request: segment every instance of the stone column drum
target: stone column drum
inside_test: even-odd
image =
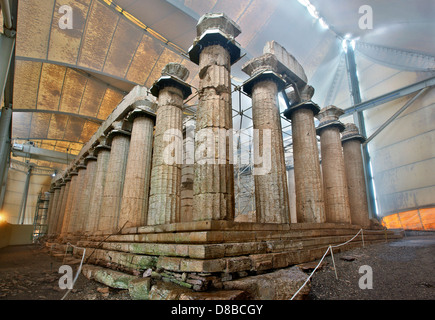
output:
[[[83,178],[82,191],[80,195],[79,202],[79,215],[76,224],[77,224],[77,228],[80,233],[85,233],[89,214],[90,199],[93,192],[93,188],[95,179],[96,168],[97,164],[97,158],[93,156],[88,156],[84,159],[84,163],[86,166],[85,176]]]
[[[99,218],[101,214],[101,209],[103,197],[108,164],[110,157],[110,152],[111,148],[103,142],[98,145],[94,150],[94,154],[97,158],[97,163],[94,184],[93,192],[90,199],[89,211],[88,218],[88,222],[84,230],[89,233],[94,233],[98,228],[99,222]]]
[[[64,192],[60,209],[60,213],[56,228],[56,234],[60,235],[61,233],[65,215],[65,210],[67,202],[69,192],[71,183],[71,179],[69,175],[69,173],[65,178],[64,180],[65,186]]]
[[[49,196],[49,201],[47,215],[47,229],[46,233],[48,236],[48,231],[50,224],[50,222],[52,214],[54,198],[54,192],[53,185],[51,185],[49,191],[48,191],[50,195]]]
[[[345,111],[334,106],[329,106],[322,109],[317,116],[320,122],[316,130],[317,134],[320,135],[323,180],[325,203],[326,222],[341,223],[351,223],[349,201],[343,154],[340,137],[340,132],[344,130],[344,125],[338,119]]]
[[[125,173],[128,155],[130,140],[130,132],[123,129],[121,125],[117,125],[117,129],[111,131],[108,136],[108,142],[111,146],[110,158],[108,164],[105,183],[98,229],[106,233],[113,233],[117,231],[119,214],[124,184]]]
[[[146,225],[148,213],[148,205],[152,157],[153,139],[153,134],[155,118],[154,103],[144,100],[140,105],[130,113],[127,119],[132,122],[132,127],[129,152],[126,168],[124,189],[123,190],[118,226],[135,227]]]
[[[300,97],[296,97],[294,90],[286,95],[291,104],[284,114],[286,118],[291,119],[292,129],[293,154],[294,162],[294,174],[296,198],[297,223],[324,223],[326,220],[324,202],[324,194],[323,190],[318,148],[314,120],[314,116],[318,114],[321,109],[310,100],[314,93],[314,88],[308,85],[300,91]]]
[[[368,228],[370,224],[367,195],[365,179],[364,166],[362,157],[361,144],[365,139],[359,132],[358,127],[354,124],[350,123],[345,125],[345,129],[342,133],[342,138],[341,138],[343,150],[345,169],[347,179],[351,219],[352,224],[359,225],[364,228]]]
[[[224,14],[207,14],[202,16],[197,25],[197,36],[193,45],[189,50],[189,54],[191,61],[199,65],[199,102],[196,115],[197,119],[196,128],[194,177],[193,214],[193,221],[206,220],[234,220],[234,171],[231,157],[232,151],[232,120],[230,68],[240,56],[240,48],[234,39],[241,32],[239,27]]]
[[[260,223],[290,223],[290,211],[284,149],[278,99],[278,91],[284,90],[285,82],[277,72],[277,58],[272,54],[268,53],[248,61],[241,69],[251,77],[244,84],[243,89],[252,99],[252,112],[253,128],[258,131],[254,133],[254,148],[260,149],[255,153],[261,160],[254,158],[254,176],[256,211],[256,221]]]
[[[191,93],[191,89],[184,81],[188,76],[189,72],[184,66],[174,63],[169,63],[162,71],[162,77],[155,83],[151,89],[151,93],[158,97],[158,105],[156,113],[156,129],[154,143],[154,150],[151,177],[150,196],[149,202],[148,225],[154,225],[178,222],[180,221],[180,207],[181,171],[183,146],[182,135],[182,125],[183,115],[182,110],[183,102]]]
[[[69,189],[67,201],[65,209],[64,220],[62,226],[61,232],[61,236],[63,237],[67,235],[69,226],[71,219],[71,211],[77,186],[77,182],[78,172],[74,170],[69,173],[71,179],[70,184],[70,189]]]
[[[84,179],[86,174],[86,167],[82,161],[76,166],[77,174],[77,180],[75,190],[71,207],[70,220],[68,226],[68,234],[70,235],[74,234],[79,231],[82,231],[78,228],[78,224],[80,217],[79,218],[80,211],[80,200],[81,196],[84,191],[83,186]]]
[[[62,205],[64,198],[66,182],[63,179],[62,181],[59,185],[60,189],[58,199],[56,205],[56,214],[54,218],[53,223],[52,234],[57,236],[58,234],[58,229],[59,221],[62,221],[63,217]]]
[[[193,162],[194,164],[194,145],[195,125],[195,121],[192,119],[188,119],[185,123],[185,127],[183,133],[183,163],[181,167],[181,177],[180,204],[181,202],[180,222],[188,222],[192,221],[193,191],[194,169]]]
[[[56,221],[57,213],[57,206],[59,198],[60,190],[61,189],[59,185],[57,183],[53,188],[54,191],[52,209],[50,213],[48,225],[48,235],[51,236],[53,235],[54,226]]]

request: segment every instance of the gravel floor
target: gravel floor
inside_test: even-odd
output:
[[[311,279],[311,291],[308,299],[317,300],[435,300],[435,275],[434,271],[435,261],[435,234],[426,236],[406,237],[398,241],[374,244],[363,248],[359,248],[340,253],[334,254],[338,280],[336,279],[331,256],[329,255],[325,258],[323,268],[317,270]],[[360,277],[363,284],[368,285],[366,278],[369,274],[364,269],[359,273],[361,266],[370,266],[372,271],[372,288],[361,289],[359,285]]]

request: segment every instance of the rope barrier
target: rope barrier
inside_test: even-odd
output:
[[[333,263],[336,278],[338,281],[338,278],[336,270],[335,263],[333,255],[333,249],[331,248],[336,248],[347,244],[356,238],[360,232],[362,235],[362,239],[363,249],[364,247],[364,242],[363,229],[360,229],[356,235],[349,240],[341,244],[335,245],[334,246],[330,245],[328,247],[321,259],[320,261],[310,275],[303,284],[289,300],[293,300],[297,295],[304,287],[308,282],[321,264],[328,252],[331,252],[331,255]]]

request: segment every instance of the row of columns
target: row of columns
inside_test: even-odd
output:
[[[170,63],[162,70],[162,75],[150,90],[158,99],[157,111],[150,112],[150,102],[144,102],[144,106],[139,106],[124,119],[113,124],[110,132],[102,138],[89,155],[53,187],[49,210],[49,235],[66,236],[79,233],[113,233],[124,227],[165,224],[183,221],[218,220],[234,220],[234,176],[231,156],[232,144],[230,132],[232,128],[231,83],[231,65],[240,58],[240,48],[234,39],[240,32],[240,28],[224,14],[206,14],[197,24],[197,37],[189,51],[190,59],[199,65],[199,101],[196,115],[195,142],[196,158],[204,156],[206,161],[195,161],[191,175],[191,166],[185,166],[193,180],[188,184],[193,187],[191,196],[186,197],[192,210],[188,212],[182,204],[183,116],[183,102],[192,92],[185,82],[190,71],[178,63]],[[340,137],[345,127],[338,119],[343,111],[333,106],[321,109],[310,100],[315,90],[308,85],[298,90],[296,98],[289,93],[290,104],[284,115],[292,121],[297,218],[298,222],[324,222],[353,223],[368,226],[368,216],[360,144],[363,138],[356,127],[349,125]],[[252,118],[255,131],[254,142],[258,147],[257,154],[270,155],[270,162],[267,169],[254,176],[257,223],[290,223],[289,202],[278,93],[283,91],[287,84],[276,56],[270,52],[247,62],[242,69],[251,77],[243,84],[243,89],[252,99]],[[197,137],[202,131],[213,133],[212,143]],[[320,167],[316,135],[320,136],[322,163]],[[315,128],[314,115],[321,121]]]

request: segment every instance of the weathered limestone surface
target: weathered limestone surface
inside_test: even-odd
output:
[[[187,120],[185,126],[185,131],[183,131],[183,146],[184,150],[183,155],[183,163],[181,167],[181,179],[180,202],[181,209],[180,214],[180,222],[185,222],[192,221],[193,201],[193,191],[194,169],[193,163],[194,157],[194,136],[195,126],[193,120]]]
[[[305,95],[303,101],[294,103],[285,112],[286,117],[290,118],[292,122],[292,131],[295,184],[297,223],[312,222],[322,223],[326,221],[324,202],[324,196],[322,184],[322,178],[320,169],[319,152],[317,143],[315,126],[314,121],[314,115],[319,111],[317,106],[311,102],[311,98],[314,93],[314,89],[310,86],[306,86],[301,93]],[[291,95],[287,95],[290,101],[294,99]]]
[[[90,201],[93,190],[95,178],[97,163],[96,164],[97,158],[92,156],[89,156],[85,158],[86,169],[85,174],[83,178],[82,188],[83,188],[78,201],[80,202],[78,211],[79,213],[76,224],[77,231],[84,232],[88,221]]]
[[[65,213],[65,209],[67,204],[67,201],[69,193],[71,183],[71,179],[68,177],[66,177],[65,180],[64,192],[63,195],[60,210],[59,218],[57,222],[56,231],[55,233],[58,235],[60,234],[62,230],[62,226],[64,222]]]
[[[114,130],[110,133],[113,137],[111,143],[111,150],[107,170],[101,209],[98,229],[108,233],[114,233],[118,228],[118,221],[123,189],[125,180],[124,180],[130,141],[130,134],[123,130]]]
[[[234,54],[240,54],[232,41],[240,32],[239,27],[224,15],[210,14],[202,17],[198,23],[197,28],[198,37],[195,41],[196,45],[189,52],[192,62],[192,52],[200,43],[202,49],[199,54],[199,103],[197,113],[195,151],[196,161],[194,168],[193,221],[210,219],[221,220],[234,220],[234,174],[232,160],[229,155],[232,150],[232,135],[226,137],[232,127],[231,88],[230,72],[231,64],[235,58]],[[213,32],[221,41],[208,41],[204,35],[208,31]],[[214,32],[217,28],[220,32]]]
[[[171,223],[180,221],[181,197],[180,199],[181,179],[181,170],[183,145],[182,136],[182,125],[183,117],[182,108],[184,96],[182,89],[188,85],[174,80],[161,87],[158,91],[158,106],[156,114],[156,127],[154,143],[154,149],[151,178],[148,219],[148,225],[153,225]],[[187,68],[179,64],[172,63],[165,66],[162,72],[162,76],[166,74],[174,77],[183,82],[189,74]],[[154,86],[155,87],[161,85],[163,78],[160,78]]]
[[[344,158],[345,169],[347,180],[351,218],[352,224],[360,225],[364,228],[368,228],[370,225],[370,221],[369,217],[364,168],[361,150],[361,144],[365,139],[359,132],[358,127],[354,124],[349,123],[345,125],[345,129],[342,133],[342,142]]]
[[[62,205],[64,199],[65,189],[66,184],[64,181],[58,186],[60,186],[60,190],[58,198],[56,205],[56,216],[54,217],[55,219],[53,222],[53,226],[52,233],[55,235],[59,234],[58,233],[58,226],[61,222],[63,218]]]
[[[308,277],[308,275],[301,271],[299,267],[295,266],[266,274],[248,277],[237,280],[223,282],[223,288],[227,290],[240,290],[245,291],[248,295],[248,299],[259,300],[289,300],[304,283]],[[308,282],[306,286],[301,290],[295,298],[297,300],[303,299],[310,291],[310,282]]]
[[[78,224],[80,211],[80,203],[79,198],[80,200],[83,190],[83,184],[86,173],[86,166],[81,162],[76,168],[78,173],[75,191],[73,197],[71,211],[71,215],[68,227],[68,234],[73,234],[80,230],[78,228]]]
[[[48,233],[49,236],[53,235],[53,229],[56,220],[57,214],[57,205],[59,198],[60,191],[60,187],[58,186],[56,186],[52,189],[54,189],[53,202],[52,207],[51,214],[49,218]]]
[[[137,110],[133,120],[131,137],[125,176],[124,189],[122,195],[122,199],[119,220],[119,226],[134,227],[147,224],[148,202],[150,181],[152,154],[153,138],[154,120],[146,113]]]
[[[256,203],[256,216],[257,222],[266,223],[289,223],[290,219],[288,191],[281,123],[278,102],[278,85],[285,82],[277,77],[279,76],[268,76],[264,73],[257,77],[255,82],[252,87],[251,98],[252,96],[252,117],[254,130],[257,130],[258,135],[254,133],[254,147],[260,149],[255,153],[258,158],[262,157],[262,162],[254,165],[255,201]],[[243,70],[248,73],[251,77],[262,72],[276,72],[277,59],[271,54],[267,54],[260,57],[250,60],[243,66]],[[270,136],[270,141],[265,137]],[[258,159],[253,161],[259,163]],[[255,170],[260,170],[257,174]]]
[[[71,211],[77,186],[77,180],[78,174],[75,170],[69,173],[71,177],[70,188],[68,194],[67,202],[66,204],[64,216],[64,221],[62,225],[61,236],[63,236],[67,235],[70,222],[71,218]]]
[[[47,234],[49,234],[50,224],[52,216],[54,200],[54,186],[52,186],[49,190],[49,204],[47,214]]]
[[[101,213],[101,209],[103,198],[104,188],[106,179],[107,167],[109,162],[110,156],[110,147],[101,143],[100,145],[95,148],[94,155],[97,156],[97,164],[95,176],[94,187],[93,192],[91,196],[88,217],[88,222],[85,229],[86,232],[91,233],[95,232],[97,230],[99,223],[99,218]]]
[[[320,122],[317,128],[317,132],[320,136],[322,164],[323,183],[324,189],[326,219],[327,222],[345,223],[351,223],[348,191],[342,147],[340,137],[340,131],[344,130],[344,125],[338,120],[339,116],[343,114],[342,110],[334,106],[329,106],[322,109],[317,116]]]

